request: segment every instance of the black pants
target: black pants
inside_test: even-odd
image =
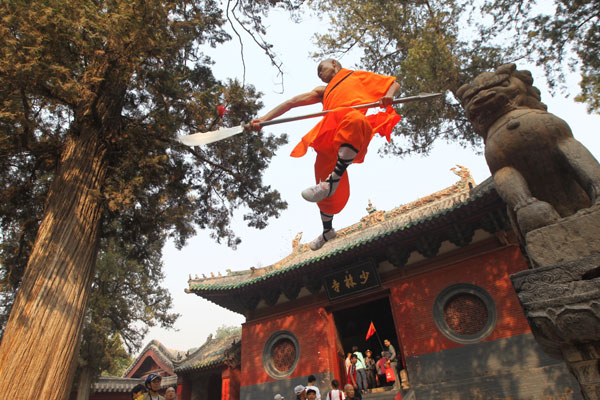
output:
[[[376,376],[375,378],[376,372],[372,369],[367,369],[367,377],[368,387],[371,388],[375,388],[376,386]]]
[[[378,374],[378,377],[380,386],[385,387],[383,386],[388,386],[388,381],[387,383],[386,375],[384,374]],[[390,382],[389,384],[391,384]]]

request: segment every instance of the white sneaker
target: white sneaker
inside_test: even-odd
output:
[[[309,243],[309,248],[310,246],[311,250],[315,251],[321,248],[328,241],[336,237],[336,233],[334,229],[332,227],[332,229],[325,233],[320,234],[318,237]]]
[[[319,202],[332,195],[333,195],[337,187],[337,183],[341,180],[339,179],[334,179],[330,177],[327,180],[303,190],[301,194],[304,199],[310,202]]]

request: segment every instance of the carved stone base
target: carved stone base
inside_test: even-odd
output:
[[[525,240],[528,255],[535,267],[541,267],[569,261],[593,255],[600,254],[600,208],[597,206],[592,208],[582,210],[576,214],[561,220],[557,223],[536,229],[526,234]]]
[[[510,276],[526,316],[536,339],[545,351],[557,357],[564,358],[572,372],[578,380],[583,394],[586,399],[600,400],[600,255],[588,257],[535,269],[522,271]]]
[[[584,345],[567,345],[562,347],[563,356],[570,370],[576,377],[581,386],[584,395],[586,399],[600,399],[600,366],[599,362],[600,356],[600,340],[599,342],[591,343]]]

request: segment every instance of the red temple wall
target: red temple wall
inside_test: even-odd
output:
[[[518,246],[511,246],[416,275],[384,283],[391,289],[390,299],[404,358],[460,347],[464,345],[449,340],[440,332],[434,322],[433,313],[434,302],[438,294],[448,286],[457,283],[470,283],[481,287],[489,293],[496,303],[497,315],[497,323],[493,331],[483,342],[490,341],[525,333],[531,332],[508,275],[528,268]]]
[[[528,267],[518,246],[509,246],[428,270],[408,277],[405,276],[383,281],[383,288],[390,290],[390,301],[400,343],[402,356],[406,358],[464,346],[448,339],[438,330],[432,317],[435,298],[448,286],[457,283],[470,283],[485,289],[496,302],[497,322],[493,332],[483,342],[491,341],[531,332],[511,283],[509,276]],[[298,340],[300,348],[300,357],[297,367],[287,379],[322,373],[332,372],[335,378],[344,380],[337,353],[336,329],[332,314],[321,308],[329,302],[317,300],[296,310],[291,310],[272,316],[266,316],[243,324],[241,387],[276,381],[263,369],[262,354],[267,341],[276,331],[285,330],[292,332]]]
[[[292,332],[298,340],[300,349],[300,357],[296,368],[288,378],[302,377],[314,374],[333,371],[335,376],[339,379],[339,369],[337,361],[335,327],[332,315],[316,304],[311,307],[291,311],[283,315],[245,323],[242,328],[242,353],[241,386],[253,385],[276,380],[268,375],[263,366],[262,356],[264,347],[267,341],[275,332],[283,330]]]

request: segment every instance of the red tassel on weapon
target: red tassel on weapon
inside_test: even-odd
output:
[[[217,107],[217,110],[220,118],[224,118],[223,117],[225,113],[230,112],[227,109],[225,104],[222,104]]]

